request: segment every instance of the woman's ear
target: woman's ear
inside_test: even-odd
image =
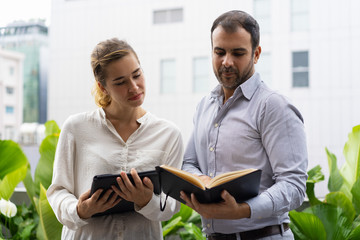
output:
[[[107,95],[108,95],[108,92],[107,91],[100,82],[97,82],[98,86],[103,93]]]

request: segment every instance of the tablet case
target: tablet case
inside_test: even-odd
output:
[[[97,190],[101,188],[104,189],[103,194],[113,185],[118,187],[118,184],[116,180],[117,177],[120,177],[120,174],[103,174],[101,175],[94,175],[93,179],[90,196]],[[95,214],[92,217],[125,212],[134,211],[134,203],[122,199],[116,206],[104,212]],[[160,187],[158,175],[156,169],[151,171],[146,171],[137,173],[141,179],[148,176],[152,182],[154,186],[154,194],[160,194]],[[130,173],[127,174],[132,183],[134,183],[133,179]],[[116,193],[111,193],[114,194]]]

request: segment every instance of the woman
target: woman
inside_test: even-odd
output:
[[[96,103],[101,107],[94,111],[74,115],[68,118],[63,125],[58,144],[55,159],[52,183],[47,192],[48,199],[59,221],[63,224],[62,239],[162,239],[161,221],[170,219],[172,215],[178,211],[180,206],[174,199],[168,199],[165,210],[160,212],[160,196],[154,194],[152,182],[148,178],[140,179],[136,172],[152,170],[158,165],[165,164],[180,168],[182,162],[183,146],[181,134],[176,126],[165,120],[159,119],[141,107],[144,101],[145,93],[145,81],[138,57],[132,47],[125,42],[114,38],[99,43],[92,52],[91,59],[91,64],[96,81],[94,92]],[[94,175],[109,173],[116,174],[121,173],[122,179],[117,179],[121,190],[108,199],[113,190],[108,190],[100,199],[101,189],[89,197],[91,183]],[[135,211],[126,213],[94,217],[90,216],[104,211],[114,206],[120,201],[115,197],[119,196],[134,203]],[[136,184],[131,183],[124,172],[131,172]]]

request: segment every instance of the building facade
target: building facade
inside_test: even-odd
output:
[[[0,45],[5,49],[22,53],[25,54],[23,75],[24,73],[23,98],[23,122],[30,122],[45,123],[47,119],[47,82],[48,60],[48,29],[42,21],[21,22],[12,23],[0,28]]]
[[[234,9],[243,10],[253,15],[260,23],[262,53],[258,63],[255,67],[269,86],[288,97],[300,110],[305,120],[309,154],[309,169],[318,164],[322,166],[325,176],[328,172],[328,167],[325,147],[338,156],[339,167],[343,161],[342,151],[348,135],[353,126],[360,124],[360,113],[356,104],[360,101],[360,68],[356,66],[360,53],[360,16],[357,12],[360,8],[360,2],[355,0],[334,1],[320,0],[316,1],[302,0],[226,0],[222,1],[208,0],[181,0],[175,1],[155,0],[151,1],[143,0],[132,1],[102,0],[75,1],[67,0],[53,0],[50,39],[51,44],[48,118],[56,120],[60,126],[69,115],[96,108],[91,92],[94,81],[90,65],[90,54],[97,42],[114,37],[127,40],[138,53],[145,74],[147,86],[147,94],[144,107],[155,114],[174,122],[180,127],[186,144],[192,129],[192,117],[198,101],[210,91],[217,83],[212,70],[211,55],[210,30],[213,20],[223,12]],[[317,191],[324,194],[327,182],[318,185]]]
[[[17,141],[19,137],[19,133],[20,127],[22,123],[23,117],[23,67],[24,55],[19,53],[10,51],[4,50],[0,47],[0,139],[4,140],[4,139]]]

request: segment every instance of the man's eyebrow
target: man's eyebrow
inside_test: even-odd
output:
[[[236,52],[234,51],[238,52],[238,51],[242,52],[246,52],[249,51],[245,48],[236,48],[231,50],[233,51],[231,52]]]
[[[235,48],[230,50],[232,51],[230,52],[245,52],[249,51],[245,48]],[[214,50],[226,51],[226,50],[220,47],[214,47]]]
[[[112,81],[123,80],[121,79],[125,78],[125,76],[122,76],[118,77],[112,80]],[[133,74],[137,72],[141,69],[139,66],[138,68],[134,70],[131,74]]]

